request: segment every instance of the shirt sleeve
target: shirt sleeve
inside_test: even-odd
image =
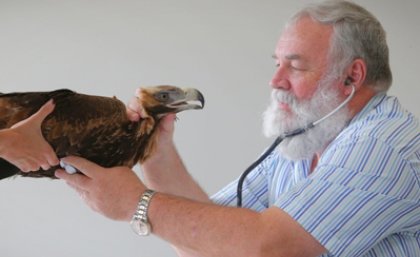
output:
[[[273,165],[274,154],[272,153],[260,164],[252,171],[248,175],[244,181],[242,193],[242,202],[243,207],[251,209],[259,212],[267,208],[268,208],[268,191],[269,185],[271,178],[272,173],[272,169],[269,167]],[[238,178],[221,190],[211,197],[211,199],[214,203],[225,206],[236,206],[237,202],[237,192]]]
[[[419,229],[420,206],[419,201],[420,197],[419,182],[416,176],[418,169],[418,151],[412,154],[410,158],[417,159],[412,162],[401,155],[401,153],[385,143],[373,138],[365,138],[351,143],[342,143],[334,149],[328,150],[311,176],[298,184],[291,190],[283,194],[276,200],[275,205],[285,211],[298,222],[335,256],[361,256],[384,238],[395,233],[416,233]],[[412,164],[417,162],[417,167]]]

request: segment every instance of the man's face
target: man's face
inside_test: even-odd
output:
[[[343,98],[338,87],[338,80],[330,76],[327,64],[327,60],[329,45],[332,29],[328,26],[318,24],[309,19],[304,19],[285,31],[277,44],[275,57],[278,67],[271,82],[273,89],[271,102],[264,115],[264,133],[268,136],[278,136],[298,128],[302,128],[326,115],[341,103]],[[279,151],[286,157],[290,159],[296,159],[311,158],[316,152],[320,152],[343,128],[349,119],[349,113],[345,108],[302,135],[286,139],[279,145]]]
[[[274,56],[276,63],[277,69],[270,83],[273,88],[287,91],[294,95],[298,101],[308,100],[313,95],[317,88],[319,80],[323,77],[326,72],[327,66],[327,58],[332,32],[332,27],[320,24],[311,20],[310,18],[304,18],[285,30],[277,43]],[[290,112],[290,107],[285,103],[279,103],[279,108]]]

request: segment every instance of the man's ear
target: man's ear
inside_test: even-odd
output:
[[[344,74],[343,87],[345,96],[350,94],[352,89],[348,86],[351,85],[355,86],[356,91],[360,89],[361,88],[365,81],[367,69],[367,65],[363,59],[358,58],[354,60],[353,60],[351,64],[349,65]]]

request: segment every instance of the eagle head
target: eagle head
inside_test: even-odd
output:
[[[177,113],[185,110],[194,109],[202,109],[204,106],[204,98],[201,92],[193,88],[183,88],[167,85],[163,85],[159,86],[139,88],[136,92],[136,96],[143,109],[142,118],[151,116],[159,119],[166,114],[171,113]]]

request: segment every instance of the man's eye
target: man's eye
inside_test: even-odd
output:
[[[296,66],[292,66],[291,64],[290,68],[293,70],[300,71],[305,71],[306,69]]]

